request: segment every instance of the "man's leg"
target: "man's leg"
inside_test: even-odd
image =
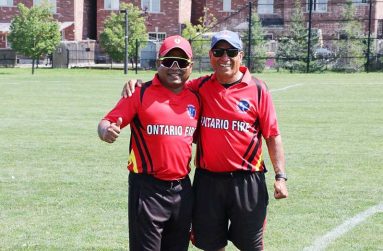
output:
[[[172,205],[168,205],[172,208],[172,213],[169,221],[165,223],[164,230],[162,236],[162,242],[161,251],[187,251],[188,249],[190,238],[190,233],[192,214],[193,198],[193,194],[190,180],[187,176],[180,184],[169,190],[169,196],[171,196]]]
[[[166,206],[168,202],[164,198],[165,193],[164,188],[156,184],[152,181],[150,181],[138,174],[129,173],[129,245],[131,251],[160,251],[161,249],[162,234],[165,223],[169,220],[171,213]]]
[[[229,200],[226,188],[227,183],[229,180],[224,177],[217,177],[213,174],[197,168],[195,174],[193,183],[194,201],[193,212],[192,229],[194,236],[194,245],[199,248],[205,250],[223,250],[227,244],[228,236],[228,214],[226,211],[227,201]]]
[[[245,174],[240,174],[233,179],[233,192],[235,197],[230,217],[229,238],[238,249],[246,251],[259,251],[264,250],[263,243],[263,237],[265,226],[266,213],[268,201],[268,197],[264,174],[262,173],[243,173]]]

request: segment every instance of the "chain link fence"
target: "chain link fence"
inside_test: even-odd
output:
[[[254,72],[260,72],[266,69],[285,70],[292,72],[318,72],[327,70],[347,72],[367,71],[383,71],[383,0],[361,0],[345,1],[309,0],[293,3],[286,1],[258,0],[257,6],[251,2],[241,6],[236,6],[238,10],[229,12],[207,11],[218,19],[203,34],[188,38],[193,48],[194,60],[194,70],[203,71],[211,70],[208,55],[210,48],[210,38],[215,32],[226,29],[238,32],[241,36],[244,44],[245,57],[242,62]],[[53,63],[53,67],[82,67],[103,66],[111,68],[120,66],[122,62],[113,62],[109,56],[97,47],[95,42],[87,41],[80,45],[71,44],[59,47],[48,62]],[[157,54],[162,41],[136,41],[140,46],[133,55],[129,55],[129,68],[138,69],[155,69]],[[13,54],[0,51],[0,65],[7,67],[12,67],[19,62]]]
[[[259,1],[257,6],[251,2],[243,6],[239,6],[237,11],[223,14],[214,12],[213,15],[222,15],[212,27],[206,33],[190,40],[196,55],[195,62],[201,62],[202,67],[198,67],[206,70],[207,52],[210,48],[208,38],[210,34],[220,30],[227,29],[239,32],[244,43],[245,58],[243,63],[247,65],[252,71],[262,71],[266,69],[287,70],[291,72],[315,72],[327,70],[346,72],[369,71],[383,71],[383,1],[378,0],[330,1],[309,0],[287,5],[288,1]]]

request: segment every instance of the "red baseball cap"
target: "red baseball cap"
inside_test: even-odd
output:
[[[189,41],[182,37],[178,35],[174,35],[176,36],[171,36],[166,38],[163,42],[159,50],[159,55],[160,57],[164,57],[169,51],[175,48],[179,48],[185,52],[189,58],[190,60],[192,57],[192,49],[190,44]]]

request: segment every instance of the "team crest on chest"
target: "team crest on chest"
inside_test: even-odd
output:
[[[189,104],[187,107],[187,111],[189,115],[191,118],[195,118],[196,116],[196,109],[194,105]]]
[[[246,100],[240,100],[237,105],[238,108],[240,112],[247,112],[250,108],[250,103]]]

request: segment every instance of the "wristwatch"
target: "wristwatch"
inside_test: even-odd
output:
[[[281,173],[277,173],[275,176],[275,180],[281,179],[285,179],[283,180],[287,181],[287,177],[286,173],[279,172]]]

